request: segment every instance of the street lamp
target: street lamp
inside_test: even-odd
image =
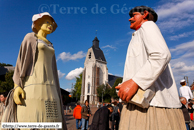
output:
[[[189,86],[188,76],[184,76],[184,78],[188,86]]]
[[[103,103],[103,90],[102,92],[102,105]]]

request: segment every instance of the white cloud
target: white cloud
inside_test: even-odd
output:
[[[175,63],[172,67],[174,70],[174,72],[178,72],[176,71],[180,72],[193,71],[194,71],[194,65],[190,66],[188,66],[183,62],[177,62],[179,63]]]
[[[162,18],[160,19],[164,18],[168,17],[168,18],[174,15],[181,15],[182,17],[182,13],[187,12],[193,11],[194,10],[193,6],[194,8],[194,1],[192,0],[184,0],[186,1],[182,1],[178,3],[167,3],[163,5],[158,7],[158,9],[156,9],[157,14],[159,15],[159,19]]]
[[[87,54],[82,51],[80,51],[76,53],[72,55],[72,54],[69,53],[71,52],[63,52],[60,54],[59,55],[57,58],[57,60],[61,59],[62,60],[65,62],[67,61],[81,59],[85,57],[86,55]]]
[[[107,45],[100,48],[109,48],[115,50],[116,50],[116,47],[115,47],[111,45]]]
[[[176,84],[179,89],[180,86],[179,81],[185,77],[183,76],[188,76],[189,81],[189,85],[191,85],[193,83],[194,79],[194,65],[189,65],[183,62],[178,62],[172,65],[172,69],[175,79]]]
[[[194,40],[192,41],[180,44],[170,49],[172,57],[171,63],[172,67],[172,69],[175,79],[177,86],[180,86],[179,81],[185,77],[183,76],[188,76],[190,84],[193,82],[194,76]]]
[[[185,52],[183,51],[193,50],[194,48],[194,39],[193,41],[185,43],[180,44],[176,46],[174,47],[176,48],[171,48],[170,50],[171,52],[180,51]]]
[[[194,63],[194,39],[193,41],[184,43],[178,45],[173,48],[170,49],[172,57],[171,63],[174,65],[175,64],[179,62],[184,62],[184,63],[188,65],[186,66],[192,66]]]
[[[83,69],[82,67],[78,68],[77,68],[69,72],[65,78],[68,80],[70,80],[74,79],[80,75],[82,73]]]
[[[194,13],[193,15],[194,7],[194,1],[192,0],[185,0],[183,1],[172,1],[159,6],[155,9],[158,15],[159,21],[158,21],[159,23],[158,24],[161,29],[162,30],[170,32],[173,32],[174,30],[178,30],[183,28],[189,26],[194,23]]]
[[[188,37],[192,35],[194,35],[194,31],[190,31],[192,32],[185,32],[181,34],[172,36],[170,36],[170,40],[179,40],[181,38]]]
[[[126,34],[129,35],[131,36],[134,32],[135,31],[130,31]]]
[[[112,73],[108,73],[108,75],[114,75]]]
[[[65,91],[71,92],[73,90],[68,88],[64,90],[67,90]]]
[[[61,70],[58,70],[58,77],[61,78],[66,74],[59,71]]]

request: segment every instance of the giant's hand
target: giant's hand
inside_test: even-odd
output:
[[[14,101],[17,105],[21,105],[22,103],[20,99],[20,94],[21,96],[21,98],[24,99],[25,97],[25,95],[23,89],[21,87],[17,87],[14,91]]]
[[[127,101],[128,102],[137,91],[139,87],[131,78],[130,80],[126,81],[120,85],[116,87],[115,88],[119,90],[118,96],[124,101]]]

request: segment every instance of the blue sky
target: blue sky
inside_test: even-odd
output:
[[[178,87],[180,87],[179,82],[184,76],[188,76],[190,85],[194,79],[194,0],[162,0],[158,1],[150,0],[138,0],[134,1],[126,0],[67,0],[41,0],[37,1],[5,0],[0,0],[0,19],[1,17],[0,26],[1,29],[0,34],[0,62],[8,63],[15,66],[21,42],[27,33],[31,32],[32,16],[42,12],[49,12],[53,17],[58,25],[58,27],[55,32],[47,36],[47,39],[53,43],[57,60],[58,71],[60,79],[60,84],[63,89],[70,90],[72,83],[75,84],[75,77],[81,73],[84,67],[85,56],[88,50],[92,45],[92,40],[95,38],[97,29],[97,36],[100,41],[100,47],[104,52],[107,62],[108,72],[115,75],[121,76],[123,75],[124,65],[127,48],[133,32],[130,28],[130,24],[128,21],[129,17],[128,13],[131,8],[141,5],[145,5],[153,8],[159,14],[159,20],[156,22],[160,29],[172,54],[171,64],[175,78]]]

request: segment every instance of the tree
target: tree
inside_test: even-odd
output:
[[[122,82],[122,78],[117,78],[113,86],[112,87],[110,94],[113,99],[119,99],[118,95],[117,95],[115,87],[119,85],[118,84]]]
[[[81,93],[82,79],[82,73],[78,76],[80,77],[76,77],[76,82],[74,86],[74,89],[72,91],[72,96],[73,98],[77,98],[77,100],[80,100]]]
[[[0,67],[7,66],[13,66],[11,64],[1,63],[0,62]]]
[[[99,95],[97,95],[100,99],[101,102],[102,100],[102,96],[103,94],[103,98],[104,102],[110,102],[111,100],[110,91],[112,90],[107,86],[109,85],[101,84],[103,85],[99,85],[97,88],[97,94]]]
[[[10,90],[14,88],[14,83],[12,79],[14,71],[8,71],[5,76],[5,81],[1,81],[0,79],[0,92],[9,92]]]

